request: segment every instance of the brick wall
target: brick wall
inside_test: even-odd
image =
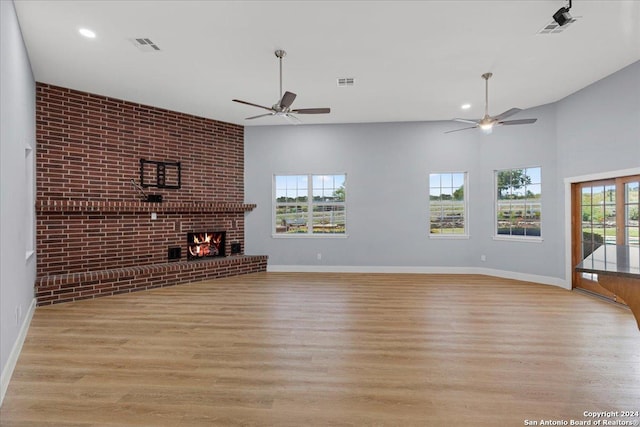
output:
[[[38,83],[36,95],[37,146],[36,155],[37,195],[37,272],[41,283],[45,277],[163,263],[167,261],[168,246],[181,246],[184,258],[186,253],[186,232],[227,230],[227,255],[232,242],[239,242],[244,249],[244,214],[251,208],[244,204],[244,128],[240,126],[54,86]],[[147,193],[162,194],[164,202],[160,204],[143,203],[131,180],[140,181],[140,158],[153,161],[182,162],[181,189],[147,188]],[[150,220],[153,211],[157,212],[157,220]]]
[[[163,194],[165,202],[208,201],[239,203],[244,202],[244,153],[243,149],[244,129],[240,126],[39,83],[37,87],[37,199],[106,200],[138,200],[138,194],[130,183],[131,178],[139,181],[140,159],[182,162],[182,188],[178,190],[149,189],[153,194]]]

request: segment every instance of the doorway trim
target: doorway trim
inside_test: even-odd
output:
[[[571,185],[579,182],[592,181],[616,178],[617,177],[640,174],[640,167],[627,169],[617,170],[564,178],[564,204],[565,222],[564,226],[565,230],[565,284],[564,288],[570,290],[573,288],[572,279],[572,272],[573,268],[572,264],[571,247],[572,232],[571,223],[572,210],[571,201],[572,198]]]

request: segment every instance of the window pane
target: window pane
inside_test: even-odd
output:
[[[525,171],[525,175],[529,177],[531,185],[532,184],[540,184],[541,182],[541,168],[539,167],[535,167],[533,168],[526,168]]]
[[[452,179],[452,184],[454,188],[458,188],[464,185],[464,173],[456,173],[452,175],[453,181]]]
[[[586,187],[582,189],[582,205],[584,206],[589,205],[589,207],[592,203],[591,191],[591,187]]]
[[[328,205],[314,205],[313,210],[313,233],[316,234],[336,233],[341,234],[345,233],[345,210],[344,206]]]
[[[314,202],[333,201],[339,200],[344,201],[345,199],[345,175],[313,175],[313,198]]]
[[[276,206],[275,225],[275,229],[276,233],[307,233],[307,225],[308,209],[306,205],[298,205],[294,206],[288,205],[285,206],[280,205]]]
[[[441,175],[439,174],[430,174],[429,177],[429,184],[431,188],[437,188],[441,187]]]
[[[307,182],[307,176],[293,175],[289,175],[285,176],[275,176],[276,196],[276,202],[303,202],[307,200],[308,193]]]

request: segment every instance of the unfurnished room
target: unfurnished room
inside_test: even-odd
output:
[[[640,417],[640,0],[430,1],[105,1],[0,0],[0,144],[0,426],[587,426],[639,426]]]

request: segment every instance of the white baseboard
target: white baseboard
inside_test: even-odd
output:
[[[555,286],[567,289],[571,289],[563,279],[545,276],[514,272],[487,268],[465,267],[435,267],[413,266],[344,266],[290,265],[273,265],[269,264],[267,267],[267,272],[315,272],[338,273],[396,273],[400,274],[404,273],[411,274],[478,274],[511,279]]]
[[[28,332],[30,324],[34,314],[36,306],[36,299],[34,298],[27,312],[16,340],[9,355],[9,357],[0,377],[0,406],[2,406],[12,375],[18,361],[18,359]]]
[[[570,290],[571,290],[571,285],[566,283],[568,282],[563,279],[553,277],[516,272],[485,268],[478,268],[476,274],[482,274],[497,277],[542,284],[555,286]]]

